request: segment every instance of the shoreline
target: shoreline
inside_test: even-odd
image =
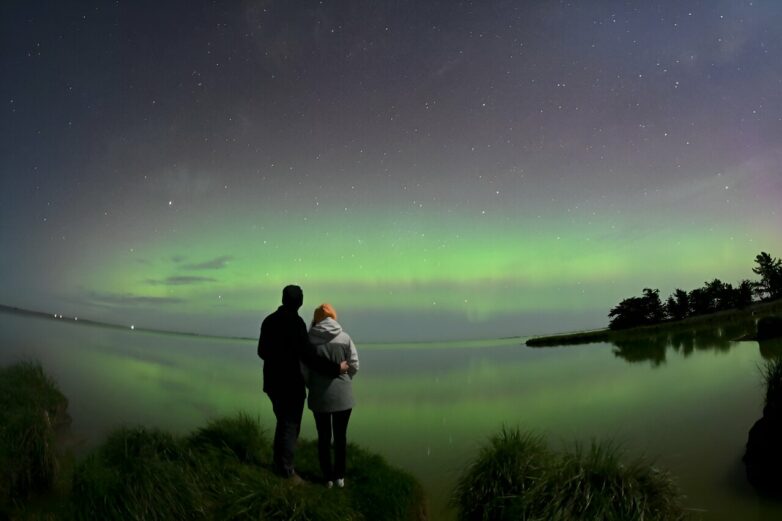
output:
[[[72,316],[63,315],[0,304],[0,313],[23,316],[45,320],[62,322],[70,324],[92,326],[130,332],[193,337],[197,338],[249,342],[257,342],[257,337],[232,336],[151,328],[125,325]],[[384,348],[388,347],[401,348],[413,348],[421,346],[432,346],[447,345],[451,347],[470,347],[500,344],[507,344],[522,343],[530,335],[514,335],[495,338],[472,338],[464,339],[454,338],[442,340],[411,340],[389,341],[372,341],[362,342],[362,346],[369,348]]]
[[[741,310],[735,309],[691,317],[678,321],[667,321],[656,324],[618,330],[612,330],[608,328],[532,337],[526,341],[525,345],[529,347],[551,347],[610,342],[614,340],[622,340],[645,337],[679,329],[687,329],[704,326],[719,326],[730,323],[757,321],[763,317],[782,313],[782,299],[777,301],[756,303]]]
[[[228,340],[257,341],[257,338],[217,335],[183,331],[169,330],[130,326],[65,315],[49,313],[33,310],[0,304],[0,313],[4,313],[13,314],[54,321],[59,321],[79,325],[97,326],[98,327],[144,333],[148,333],[218,339]]]

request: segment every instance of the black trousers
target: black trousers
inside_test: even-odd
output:
[[[275,432],[273,446],[273,463],[276,472],[288,478],[294,474],[294,458],[296,445],[300,430],[304,404],[304,397],[293,397],[283,394],[269,394],[276,420]]]
[[[326,480],[334,480],[344,478],[346,465],[346,435],[348,424],[352,409],[328,413],[313,412],[315,419],[318,436],[318,450],[321,469]],[[334,446],[334,464],[332,465],[331,455],[332,433]]]

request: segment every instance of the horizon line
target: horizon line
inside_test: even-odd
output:
[[[170,330],[136,326],[135,324],[127,325],[84,318],[18,307],[0,303],[0,312],[19,314],[47,320],[62,321],[69,323],[102,327],[121,330],[126,330],[157,334],[187,336],[215,339],[228,340],[257,341],[257,338],[253,337],[222,335],[189,331]],[[523,345],[523,339],[541,335],[512,335],[508,336],[489,338],[434,340],[407,340],[385,341],[373,341],[361,342],[365,345],[406,344],[428,344],[458,342],[473,342],[507,340],[519,339]]]

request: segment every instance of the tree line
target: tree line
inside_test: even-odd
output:
[[[751,271],[760,276],[759,280],[753,281],[746,279],[741,281],[735,286],[716,279],[688,292],[678,288],[663,302],[658,289],[644,288],[642,296],[625,299],[609,311],[610,329],[614,330],[679,320],[693,316],[703,315],[720,311],[745,308],[756,301],[767,301],[782,298],[782,261],[762,251],[755,259],[756,266]]]

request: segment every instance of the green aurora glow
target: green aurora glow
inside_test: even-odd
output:
[[[0,123],[3,174],[0,195],[0,303],[123,324],[225,335],[255,336],[260,318],[278,304],[282,286],[298,282],[305,290],[304,317],[323,300],[334,304],[351,332],[366,341],[499,337],[605,326],[609,307],[647,287],[692,289],[715,277],[731,283],[751,276],[752,258],[761,251],[782,256],[780,233],[780,66],[782,9],[776,3],[690,6],[667,0],[628,5],[496,2],[490,7],[456,3],[403,3],[381,9],[371,2],[324,3],[311,10],[293,2],[262,10],[240,3],[191,6],[171,1],[148,9],[135,3],[95,8],[15,2],[3,19],[7,41],[2,89],[6,112]],[[124,38],[106,27],[128,27]]]
[[[239,311],[254,312],[276,306],[281,286],[292,282],[303,285],[309,305],[330,300],[342,311],[369,311],[446,312],[477,322],[498,313],[511,314],[532,311],[588,310],[602,313],[618,299],[650,285],[669,292],[675,285],[694,286],[715,275],[727,281],[751,276],[752,252],[760,248],[751,236],[738,227],[699,232],[671,227],[633,239],[627,229],[643,229],[624,223],[620,230],[609,222],[535,223],[522,227],[502,216],[456,216],[444,222],[435,215],[423,215],[395,223],[382,216],[344,214],[317,217],[317,226],[301,219],[279,227],[272,216],[234,215],[220,223],[194,216],[174,234],[145,240],[143,236],[128,242],[133,248],[88,252],[68,263],[74,269],[62,279],[72,281],[73,287],[113,295],[144,295],[153,299],[172,299],[177,313],[205,312],[228,315]],[[220,258],[219,266],[197,266]]]

